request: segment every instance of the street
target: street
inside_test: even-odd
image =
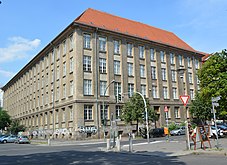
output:
[[[227,157],[222,155],[198,154],[194,154],[182,156],[165,156],[165,153],[157,150],[156,153],[149,155],[138,152],[137,153],[121,152],[106,152],[99,149],[106,146],[104,142],[96,143],[91,143],[87,142],[82,144],[62,145],[54,146],[26,144],[0,144],[0,165],[18,165],[22,164],[35,165],[37,164],[42,165],[56,165],[85,164],[93,164],[98,165],[103,164],[107,165],[124,164],[132,164],[130,165],[139,164],[157,164],[162,165],[166,164],[171,165],[194,165],[192,164],[209,165],[217,164],[220,165],[226,165]],[[178,137],[174,137],[174,140],[178,139],[182,141],[184,137],[180,136]],[[138,143],[145,142],[144,140],[135,140],[134,144]],[[154,139],[152,141],[159,140],[164,140],[164,138]],[[126,140],[124,143],[127,144]],[[163,156],[156,156],[161,155]]]

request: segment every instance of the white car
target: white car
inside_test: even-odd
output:
[[[175,135],[185,135],[185,127],[183,126],[181,127],[178,129],[177,129],[170,131],[170,134],[174,136]]]
[[[215,126],[211,126],[211,137],[215,136],[216,139],[217,135],[216,131]],[[224,135],[223,130],[222,130],[218,128],[217,127],[218,137],[224,137]]]

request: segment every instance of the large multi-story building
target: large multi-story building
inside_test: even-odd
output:
[[[171,122],[181,122],[189,119],[189,114],[188,107],[184,108],[182,103],[179,99],[180,95],[185,94],[189,95],[192,100],[195,92],[199,89],[196,73],[201,66],[203,53],[196,51],[173,33],[141,23],[115,16],[99,11],[91,9],[87,9],[74,21],[44,48],[2,88],[4,91],[4,109],[7,110],[13,119],[19,119],[28,129],[32,133],[44,136],[49,134],[78,137],[90,129],[94,131],[98,130],[96,135],[101,136],[103,132],[101,120],[105,115],[108,120],[106,130],[109,131],[110,127],[110,118],[119,119],[121,112],[121,107],[135,91],[140,93],[149,99],[151,105],[159,115],[158,126],[164,126],[166,117]],[[127,128],[122,121],[118,120],[116,130],[127,133]],[[116,103],[115,96],[126,93],[119,103]],[[168,113],[164,112],[164,107],[168,107]],[[184,71],[181,75],[179,71]]]

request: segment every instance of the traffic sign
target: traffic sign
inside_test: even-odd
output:
[[[190,97],[189,95],[181,95],[180,98],[184,105],[185,106],[186,106]]]
[[[212,102],[216,102],[221,99],[221,96],[217,96],[219,97],[212,97]]]
[[[164,112],[168,112],[168,107],[166,105],[164,108]]]
[[[217,107],[218,105],[219,107],[219,103],[214,103],[213,101],[212,105]]]

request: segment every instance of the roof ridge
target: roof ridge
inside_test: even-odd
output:
[[[141,22],[126,18],[118,16],[118,15],[111,14],[104,11],[97,10],[92,8],[88,8],[88,9],[84,11],[81,15],[85,13],[87,11],[92,10],[97,12],[106,14],[113,17],[118,17],[120,19],[127,20],[128,21],[137,23],[145,25],[149,27],[151,27],[159,30],[169,32],[167,33],[171,33],[175,34],[173,32],[163,29],[157,27],[147,24]]]

